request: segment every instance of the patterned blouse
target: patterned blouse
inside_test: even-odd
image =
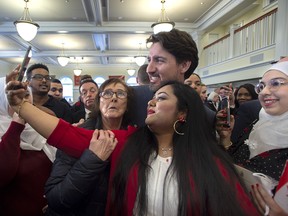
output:
[[[253,127],[253,126],[257,121],[257,120],[250,124],[247,128],[244,129],[242,133],[239,137],[237,142],[232,145],[228,150],[228,152],[232,157],[235,163],[254,172],[259,172],[269,176],[273,178],[278,181],[280,178],[283,171],[286,160],[288,160],[288,148],[270,150],[262,153],[250,159],[249,158],[250,155],[249,146],[245,144],[245,140],[248,139],[250,133]]]

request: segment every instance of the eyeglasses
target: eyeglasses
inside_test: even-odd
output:
[[[269,90],[273,92],[278,90],[282,85],[287,85],[288,83],[283,80],[279,79],[271,79],[266,85],[265,83],[261,81],[260,83],[256,85],[255,90],[255,91],[258,95],[267,85],[269,89]]]
[[[118,90],[115,92],[109,89],[110,90],[106,90],[100,93],[99,95],[105,99],[111,99],[113,96],[115,94],[117,98],[122,99],[128,98],[127,97],[127,92],[122,90]]]
[[[54,87],[53,87],[49,90],[53,92],[59,91],[57,92],[62,93],[63,91],[63,89],[59,88],[61,89],[58,89]]]
[[[38,81],[42,81],[44,79],[47,81],[51,81],[52,77],[48,75],[36,74],[34,75],[30,78],[35,79]]]

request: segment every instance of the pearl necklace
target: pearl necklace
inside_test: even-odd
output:
[[[162,146],[161,150],[164,156],[168,155],[169,150],[171,152],[173,149],[173,147],[167,148],[163,148]]]

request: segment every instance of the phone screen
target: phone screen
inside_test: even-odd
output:
[[[229,98],[230,97],[226,96],[224,97],[223,97],[220,103],[220,107],[219,108],[220,110],[224,110],[226,115],[227,115],[225,120],[225,124],[224,122],[223,127],[230,127],[230,109]]]
[[[31,57],[32,57],[31,46],[29,46],[26,52],[20,68],[17,80],[21,82],[23,81],[24,75],[28,65]]]

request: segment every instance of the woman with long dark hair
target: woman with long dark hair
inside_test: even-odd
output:
[[[254,215],[255,211],[250,205],[252,211],[248,212],[245,205],[249,202],[239,182],[233,167],[226,155],[217,145],[207,125],[205,112],[200,98],[197,92],[186,86],[176,82],[167,82],[155,94],[154,98],[148,103],[148,112],[146,122],[147,126],[135,132],[128,140],[117,164],[112,183],[111,201],[108,215],[131,215],[133,210],[133,215],[246,215]],[[240,190],[243,196],[242,201],[238,200]]]

